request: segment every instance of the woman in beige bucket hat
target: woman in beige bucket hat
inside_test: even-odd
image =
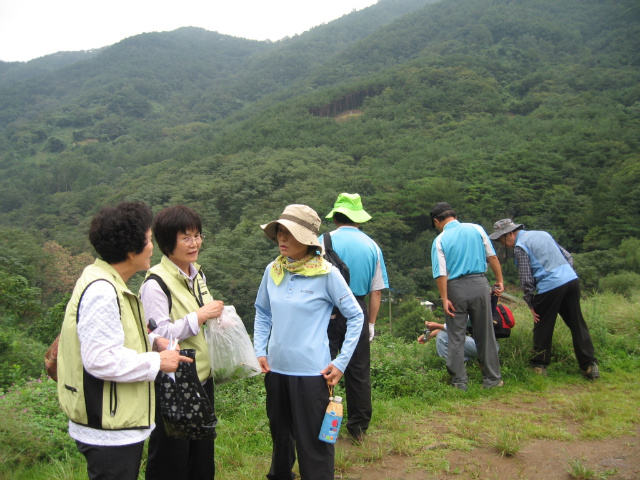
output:
[[[334,445],[318,439],[325,411],[329,401],[329,391],[341,378],[355,348],[363,325],[363,312],[339,271],[324,259],[318,238],[321,221],[316,212],[307,205],[288,205],[278,219],[261,226],[266,236],[279,246],[280,254],[265,270],[255,303],[254,348],[265,377],[266,405],[273,444],[272,464],[267,479],[290,479],[294,476],[292,469],[297,454],[301,477],[306,480],[334,480]],[[347,334],[340,354],[331,362],[327,333],[327,329],[334,304],[347,319]]]

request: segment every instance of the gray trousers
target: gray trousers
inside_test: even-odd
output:
[[[442,329],[438,333],[435,339],[437,356],[446,359],[448,358],[449,344],[448,333]],[[466,334],[465,338],[464,351],[464,361],[467,362],[472,359],[476,359],[478,356],[477,350],[474,339]]]
[[[482,365],[483,379],[483,386],[490,387],[497,385],[501,379],[500,366],[497,345],[493,329],[490,296],[490,288],[484,274],[476,274],[461,277],[448,281],[447,287],[448,297],[454,307],[454,317],[445,314],[449,344],[449,350],[447,358],[447,368],[452,377],[452,385],[465,388],[468,381],[464,360],[464,351],[467,321],[470,319],[479,360]]]

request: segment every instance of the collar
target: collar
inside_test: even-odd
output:
[[[443,228],[443,231],[450,228],[454,228],[459,225],[460,225],[460,221],[456,219],[454,219],[446,224]]]
[[[175,275],[180,278],[185,278],[192,281],[196,278],[200,269],[200,265],[196,263],[191,263],[189,267],[189,273],[184,272],[164,254],[161,259],[161,262],[165,268],[166,268]]]
[[[113,277],[113,281],[119,285],[119,287],[126,291],[126,292],[131,293],[129,288],[126,284],[121,276],[110,264],[99,258],[97,258],[94,263],[94,265],[104,270]]]

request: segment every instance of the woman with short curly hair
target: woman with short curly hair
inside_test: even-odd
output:
[[[76,442],[78,449],[86,458],[89,479],[115,478],[137,480],[144,443],[153,429],[155,397],[153,382],[159,371],[175,372],[180,361],[193,362],[190,358],[182,356],[176,350],[167,350],[168,340],[148,335],[139,298],[128,289],[126,283],[136,272],[149,269],[153,246],[150,227],[153,216],[148,206],[139,202],[129,202],[103,208],[93,217],[88,238],[101,258],[85,269],[77,282],[67,307],[60,335],[58,361],[58,393],[61,406],[69,418],[69,434]]]

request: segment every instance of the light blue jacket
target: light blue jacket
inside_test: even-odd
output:
[[[337,268],[332,267],[329,274],[308,277],[298,274],[292,274],[285,270],[285,276],[277,286],[270,276],[271,263],[265,270],[255,303],[256,312],[254,327],[254,348],[257,357],[266,356],[272,371],[282,374],[300,376],[316,376],[331,363],[342,372],[344,372],[356,346],[363,327],[364,315],[354,296]],[[347,332],[339,355],[331,362],[327,329],[334,304],[336,305],[347,320]]]
[[[527,254],[529,258],[533,275],[538,293],[544,293],[579,278],[567,260],[563,255],[559,247],[551,235],[544,231],[531,231],[519,230],[517,234],[515,246],[523,249]]]

